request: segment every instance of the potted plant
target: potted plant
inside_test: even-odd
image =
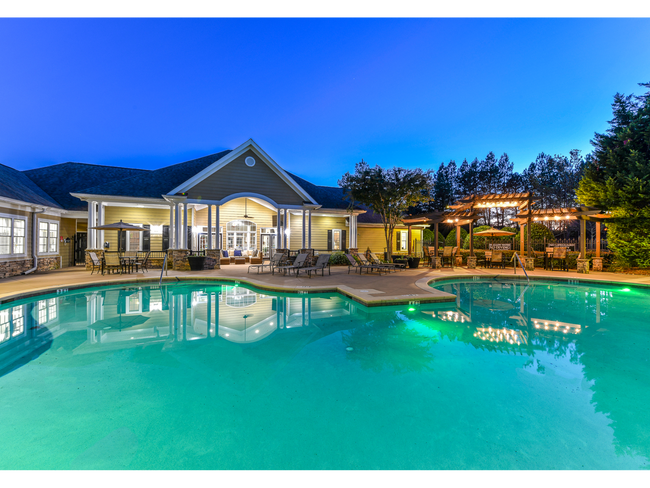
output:
[[[189,257],[188,255],[188,260],[191,272],[192,271],[199,271],[204,269],[204,267],[206,256],[196,255],[190,255]]]
[[[418,268],[420,263],[420,257],[408,256],[407,257],[407,261],[409,268]]]
[[[408,265],[408,261],[407,256],[401,255],[392,255],[393,263],[400,264]]]

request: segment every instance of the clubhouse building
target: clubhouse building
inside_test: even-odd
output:
[[[378,215],[360,205],[351,206],[341,188],[315,185],[286,171],[251,139],[237,148],[153,170],[145,170],[70,162],[24,171],[0,165],[0,278],[38,270],[46,270],[85,264],[87,251],[149,251],[160,254],[168,250],[181,256],[198,250],[217,257],[223,250],[268,256],[278,249],[312,249],[315,253],[343,251],[349,249],[368,250],[383,254],[386,246],[383,225]],[[420,252],[424,223],[405,222],[396,229],[391,254]],[[121,232],[93,228],[121,221],[145,228],[142,232]],[[174,266],[183,261],[174,258]]]

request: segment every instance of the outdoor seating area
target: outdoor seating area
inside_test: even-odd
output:
[[[90,252],[89,255],[91,259],[91,275],[96,271],[101,274],[108,273],[132,273],[141,271],[144,272],[148,271],[148,264],[150,251],[144,252],[129,251],[123,252],[115,251],[117,252],[104,251],[102,258],[98,257],[95,252]]]

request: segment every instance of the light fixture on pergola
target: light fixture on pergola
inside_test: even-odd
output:
[[[521,192],[517,193],[488,194],[470,195],[458,200],[455,204],[448,206],[456,212],[463,211],[474,213],[475,210],[482,210],[496,208],[517,208],[522,211],[525,207],[530,212],[533,201],[539,200],[530,192]],[[527,224],[527,257],[532,257],[531,234],[531,226]],[[470,256],[473,256],[473,232],[472,225],[470,225]],[[459,226],[474,222],[472,221],[461,221],[460,217],[457,221],[452,222],[446,221],[452,223]],[[454,217],[450,217],[453,213],[448,214],[448,219]],[[530,225],[530,219],[525,222]]]
[[[580,235],[579,239],[580,247],[580,259],[586,259],[586,222],[591,221],[596,222],[596,257],[600,258],[601,223],[612,216],[602,212],[602,210],[596,207],[582,206],[577,207],[525,210],[516,215],[512,220],[526,226],[531,220],[535,222],[558,222],[570,220],[580,220]]]

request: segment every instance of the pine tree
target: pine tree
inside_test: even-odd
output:
[[[612,217],[608,223],[608,237],[610,248],[617,253],[617,257],[622,265],[633,267],[650,267],[650,239],[648,231],[650,223],[650,91],[640,96],[615,94],[613,105],[613,119],[608,122],[610,126],[605,134],[595,134],[592,144],[595,149],[584,165],[584,175],[580,181],[577,193],[579,201],[587,205],[597,206],[611,211]],[[650,83],[641,83],[643,87],[650,88]]]

